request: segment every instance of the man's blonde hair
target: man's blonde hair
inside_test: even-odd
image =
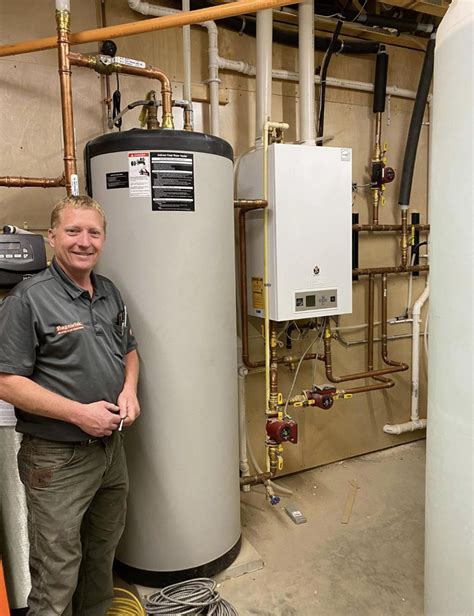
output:
[[[104,211],[99,203],[87,195],[79,195],[75,196],[67,196],[55,205],[51,213],[51,219],[50,223],[51,229],[56,228],[59,224],[61,213],[65,208],[80,209],[91,209],[97,211],[101,217],[103,222],[104,234],[106,231],[106,219]]]

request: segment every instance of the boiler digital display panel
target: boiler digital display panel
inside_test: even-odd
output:
[[[337,308],[337,289],[327,289],[323,290],[298,292],[295,293],[295,311],[298,312],[308,311],[317,309],[319,310]]]

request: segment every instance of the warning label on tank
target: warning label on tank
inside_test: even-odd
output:
[[[106,185],[107,189],[125,188],[129,188],[129,183],[128,172],[112,172],[106,174]]]
[[[149,197],[151,193],[150,182],[150,152],[128,152],[129,170],[129,196],[133,198],[136,197]]]
[[[194,190],[194,161],[193,154],[160,151],[162,152],[151,152],[151,161],[152,211],[195,211]]]
[[[252,305],[255,310],[264,310],[264,287],[263,278],[257,277],[252,277]]]

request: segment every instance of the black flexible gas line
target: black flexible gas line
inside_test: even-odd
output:
[[[435,35],[432,35],[428,43],[422,68],[408,134],[404,157],[398,204],[403,208],[409,207],[414,168],[419,139],[423,118],[428,96],[433,73],[435,41]]]
[[[319,138],[323,136],[324,124],[325,104],[326,82],[327,72],[331,58],[335,50],[338,37],[343,24],[343,21],[338,21],[329,46],[324,57],[322,67],[321,65],[320,80],[320,99],[317,129],[317,137]],[[323,145],[322,140],[318,140],[318,145]]]

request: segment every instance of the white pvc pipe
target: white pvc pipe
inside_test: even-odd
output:
[[[69,11],[70,13],[70,0],[56,0],[55,4],[56,10],[61,11]]]
[[[363,82],[345,79],[340,79],[332,77],[327,77],[326,82],[327,86],[358,91],[371,92],[375,91],[373,83]],[[252,76],[256,76],[256,67],[244,61],[234,60],[218,57],[219,68]],[[399,88],[395,85],[387,86],[387,95],[414,100],[416,97],[416,92],[410,90]],[[282,70],[272,70],[272,78],[275,80],[281,80],[299,82],[299,76],[297,72]],[[320,84],[320,77],[315,75],[314,80],[314,84]]]
[[[383,431],[389,434],[400,434],[426,428],[427,424],[426,419],[420,419],[419,414],[419,359],[420,337],[420,317],[422,308],[429,296],[429,281],[427,280],[424,290],[414,305],[412,315],[412,370],[411,393],[411,421],[400,424],[388,424],[384,426]]]
[[[191,84],[191,29],[190,25],[182,27],[183,45],[183,98],[191,103],[192,99]],[[182,11],[190,11],[190,0],[182,0]]]
[[[257,58],[256,71],[257,82],[256,83],[256,133],[255,143],[260,145],[265,122],[270,118],[271,114],[272,74],[272,53],[273,31],[273,12],[271,8],[257,13],[257,23],[256,30],[257,34],[256,43]]]
[[[218,43],[218,30],[214,21],[206,21],[195,24],[207,29],[208,33],[208,77],[210,104],[210,133],[217,136],[219,135],[219,84]],[[128,4],[130,8],[144,15],[161,16],[175,14],[181,12],[179,10],[151,4],[142,0],[128,0]],[[189,79],[189,97],[183,96],[187,100],[191,101],[191,93],[190,76]],[[186,87],[186,65],[184,68],[184,87]]]
[[[298,57],[299,79],[299,106],[300,142],[311,145],[315,145],[315,88],[314,79],[315,71],[314,48],[314,0],[306,0],[298,5],[298,26],[299,40]]]

